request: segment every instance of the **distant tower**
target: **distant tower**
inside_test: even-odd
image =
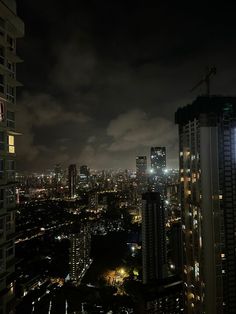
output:
[[[151,168],[152,172],[156,175],[162,175],[163,173],[163,171],[166,167],[166,147],[151,147],[150,157],[151,161]]]
[[[77,171],[76,166],[75,164],[71,164],[68,169],[68,177],[69,193],[69,197],[74,198],[76,194],[76,190],[77,176]]]
[[[62,169],[61,164],[56,164],[54,169],[55,179],[55,183],[57,184],[61,183],[62,177],[63,177],[63,173]]]
[[[164,171],[166,167],[166,148],[164,147],[151,147],[150,158],[151,166],[149,180],[149,190],[155,192],[160,192],[162,196],[163,195],[165,194],[165,188]]]
[[[156,280],[164,278],[164,272],[166,264],[166,247],[165,224],[165,220],[163,203],[160,196],[159,192],[148,192],[143,195],[142,224],[142,244],[143,278],[143,283],[145,284],[150,283]]]
[[[80,179],[81,181],[88,182],[89,180],[90,175],[90,171],[87,165],[83,165],[81,166],[80,167]]]
[[[145,191],[147,187],[147,157],[145,156],[137,156],[136,159],[136,178],[138,186],[138,191],[140,194],[144,192],[146,192]]]

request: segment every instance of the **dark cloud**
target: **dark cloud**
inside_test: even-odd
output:
[[[26,25],[26,37],[18,42],[19,53],[25,61],[18,69],[18,76],[25,86],[19,93],[18,112],[19,129],[25,134],[19,138],[18,152],[20,169],[43,169],[61,161],[66,165],[71,162],[86,163],[91,167],[106,168],[134,167],[135,154],[149,154],[150,145],[167,145],[169,166],[177,166],[177,131],[174,122],[174,113],[177,108],[190,102],[200,93],[204,93],[204,86],[190,94],[190,89],[203,77],[206,65],[213,64],[217,66],[218,72],[212,82],[212,93],[234,95],[236,83],[235,61],[236,45],[235,38],[236,22],[234,16],[236,5],[232,2],[210,5],[210,2],[200,1],[190,8],[193,3],[157,1],[153,7],[145,1],[72,0],[66,3],[62,1],[40,1],[20,0],[18,4],[18,11]]]

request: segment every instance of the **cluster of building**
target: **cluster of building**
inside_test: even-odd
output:
[[[127,171],[112,175],[108,173],[91,174],[88,166],[81,166],[78,176],[75,164],[70,165],[67,173],[57,164],[52,174],[27,177],[17,176],[19,187],[16,191],[15,158],[15,138],[18,134],[15,125],[16,87],[21,85],[16,78],[16,64],[21,61],[16,52],[16,38],[24,36],[24,25],[16,13],[16,4],[14,0],[0,0],[0,148],[1,152],[0,163],[0,313],[12,313],[14,308],[15,272],[15,207],[23,188],[35,196],[76,198],[78,189],[90,192],[89,207],[95,211],[99,210],[99,197],[101,193],[119,192],[120,201],[126,207],[142,209],[142,256],[144,293],[146,297],[144,304],[145,311],[149,313],[219,313],[236,313],[236,183],[236,97],[204,96],[199,97],[191,104],[179,109],[176,113],[175,120],[179,127],[179,177],[173,171],[170,176],[166,167],[166,147],[152,147],[150,151],[150,168],[147,164],[147,156],[136,156],[136,175]],[[78,283],[91,262],[89,254],[90,248],[90,233],[85,226],[70,235],[71,248],[70,253],[71,280]]]
[[[172,224],[173,232],[169,239],[172,243],[176,242],[176,246],[172,246],[172,255],[176,262],[174,266],[178,268],[178,274],[183,281],[183,302],[180,310],[189,313],[236,313],[236,265],[235,261],[236,243],[235,197],[236,193],[235,186],[236,164],[236,97],[210,96],[200,96],[191,104],[179,109],[176,113],[175,118],[179,128],[179,160],[180,164],[179,175],[179,201],[181,208],[181,220]],[[144,203],[142,217],[143,283],[156,286],[166,277],[166,245],[164,217],[162,188],[157,192],[147,192],[143,194]],[[153,312],[158,308],[157,313],[167,313],[160,311],[164,301],[157,294],[153,301],[148,300],[147,304],[153,304]],[[172,295],[172,306],[168,311],[172,312],[181,298],[181,292],[178,297]],[[168,303],[171,298],[167,297]]]

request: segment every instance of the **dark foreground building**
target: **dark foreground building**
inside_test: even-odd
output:
[[[178,110],[175,117],[176,122],[179,126],[180,172],[181,187],[184,252],[184,279],[186,307],[186,313],[236,313],[236,179],[236,97],[207,96],[197,98],[193,103]]]
[[[16,54],[16,39],[24,35],[24,25],[21,19],[17,16],[16,9],[16,2],[12,0],[4,0],[0,2],[0,314],[14,313],[15,277],[15,211],[16,200],[15,185],[15,135],[17,135],[15,127],[16,91],[16,86],[21,85],[16,79],[16,64],[22,60]]]
[[[160,193],[156,192],[148,192],[142,195],[143,200],[142,219],[142,244],[143,278],[143,283],[146,284],[163,278],[165,274],[166,256],[166,245],[165,226],[165,222],[163,202],[160,197]]]
[[[175,276],[170,277],[163,280],[159,281],[152,284],[143,285],[135,290],[136,293],[134,301],[135,305],[135,313],[140,314],[148,313],[149,314],[179,314],[184,313],[183,298],[183,284],[181,280]]]

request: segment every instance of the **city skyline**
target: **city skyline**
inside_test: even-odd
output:
[[[18,170],[41,170],[49,167],[48,160],[54,165],[60,162],[67,164],[75,163],[88,164],[93,168],[135,168],[134,155],[145,155],[150,146],[167,146],[169,167],[176,167],[178,163],[177,128],[174,124],[174,113],[178,107],[191,102],[195,96],[204,92],[204,85],[190,93],[191,88],[203,77],[206,65],[216,65],[217,73],[212,82],[212,93],[234,95],[235,75],[233,71],[235,48],[234,35],[235,23],[232,14],[236,4],[224,4],[211,6],[205,3],[203,9],[200,2],[192,11],[190,5],[157,3],[152,9],[142,2],[119,1],[119,3],[70,1],[70,8],[54,0],[49,3],[45,1],[40,3],[25,0],[17,2],[19,15],[26,23],[26,37],[18,42],[18,52],[26,62],[18,67],[18,75],[24,86],[19,94],[19,129],[25,135],[18,139]]]
[[[233,15],[236,4],[204,5],[204,11],[200,1],[194,10],[184,3],[172,4],[157,2],[152,8],[143,1],[93,1],[72,0],[66,4],[55,0],[36,3],[29,0],[0,0],[0,274],[0,314],[80,313],[149,314],[153,313],[220,314],[236,312],[236,107],[236,96],[233,96],[236,76],[233,71],[236,48],[234,37],[236,26]]]

